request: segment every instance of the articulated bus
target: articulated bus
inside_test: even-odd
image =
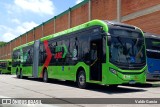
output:
[[[146,46],[147,62],[148,67],[147,74],[147,79],[150,80],[160,80],[160,37],[157,36],[159,35],[155,35],[150,33],[144,33],[146,42]]]
[[[12,63],[11,59],[7,59],[5,60],[0,60],[0,74],[11,74],[11,70],[12,64],[10,63]]]
[[[12,73],[17,75],[17,77],[22,78],[25,76],[30,76],[36,78],[43,78],[44,83],[48,81],[48,78],[53,79],[69,80],[77,82],[78,88],[85,88],[87,85],[87,83],[93,83],[110,86],[111,87],[116,87],[121,84],[126,84],[145,83],[146,79],[146,68],[145,45],[143,33],[139,28],[125,24],[111,22],[109,21],[93,20],[80,25],[58,33],[53,34],[17,47],[13,51],[13,66]]]

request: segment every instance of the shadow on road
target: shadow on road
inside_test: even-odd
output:
[[[128,85],[123,85],[126,86],[134,87],[143,88],[155,88],[160,87],[160,81],[159,83],[155,82],[148,82],[144,84],[140,84]]]
[[[126,86],[135,87],[142,88],[151,88],[152,87],[153,88],[152,84],[148,83],[144,83],[146,84],[133,84],[131,85],[127,84],[122,86]]]
[[[136,88],[132,88],[127,86],[119,86],[116,88],[111,88],[107,86],[94,84],[88,84],[88,85],[87,89],[83,89],[85,90],[89,90],[103,93],[110,94],[126,93],[139,92],[144,92],[148,90]],[[50,79],[48,83],[51,84],[56,84],[60,85],[67,86],[75,88],[77,88],[77,84],[75,82],[69,81],[63,81]],[[30,80],[38,82],[43,82],[42,79],[29,78],[25,78],[22,80]],[[16,77],[12,77],[14,78],[18,79]]]
[[[135,88],[131,88],[126,86],[121,86],[121,85],[116,88],[111,88],[107,86],[98,85],[94,84],[90,84],[88,88],[90,90],[104,93],[111,94],[126,93],[139,92],[143,92],[147,91],[147,90]]]

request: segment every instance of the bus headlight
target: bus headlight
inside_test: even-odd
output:
[[[111,68],[109,68],[110,72],[111,72],[116,75],[117,73],[117,71]]]

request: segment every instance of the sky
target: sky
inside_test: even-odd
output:
[[[0,0],[0,41],[8,42],[17,37],[30,30],[48,20],[59,14],[73,6],[83,1],[84,0]]]

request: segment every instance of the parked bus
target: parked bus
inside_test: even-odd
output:
[[[149,33],[144,33],[146,42],[146,46],[147,60],[148,69],[147,72],[147,79],[150,80],[157,79],[155,80],[160,80],[160,36]]]
[[[112,87],[116,87],[120,84],[126,84],[145,83],[146,79],[146,75],[145,71],[147,67],[146,64],[145,49],[143,32],[139,28],[132,26],[120,23],[116,23],[108,21],[94,20],[88,22],[61,32],[47,36],[35,41],[33,41],[15,48],[14,48],[12,57],[13,61],[12,69],[13,73],[17,75],[17,77],[22,78],[25,76],[30,76],[36,78],[43,78],[43,82],[47,82],[49,78],[76,81],[79,88],[85,88],[88,83],[93,83],[111,86]]]
[[[11,62],[12,64],[11,59],[7,59],[5,60],[0,60],[0,74],[11,74],[11,67],[12,66]]]

